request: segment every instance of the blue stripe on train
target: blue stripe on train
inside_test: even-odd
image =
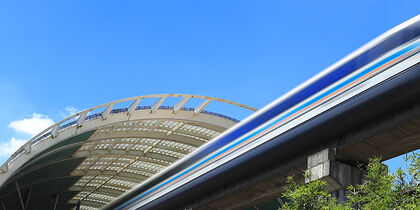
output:
[[[365,52],[359,56],[344,64],[320,79],[285,100],[274,106],[269,110],[261,114],[251,121],[247,123],[223,137],[215,141],[204,148],[189,160],[190,163],[203,157],[208,154],[215,151],[253,129],[268,121],[282,112],[315,94],[330,85],[376,59],[385,53],[417,37],[420,33],[420,26],[414,24],[396,33],[373,48]],[[160,184],[121,206],[123,208],[129,205],[157,189],[182,175],[177,175],[177,176]],[[182,170],[187,167],[184,163],[184,167],[172,173],[173,174]],[[184,172],[187,173],[197,167],[197,165]],[[160,178],[163,180],[168,176]],[[202,160],[199,164],[203,164]],[[210,157],[205,160],[208,160]]]

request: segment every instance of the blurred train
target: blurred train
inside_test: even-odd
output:
[[[330,139],[351,127],[360,125],[370,119],[376,118],[400,105],[420,98],[420,15],[419,15],[390,30],[344,58],[230,129],[175,164],[124,195],[107,207],[109,209],[172,209],[181,208],[186,204],[199,198],[222,189],[232,183],[249,178],[254,174],[269,168],[273,163],[293,157],[317,145],[324,144]]]

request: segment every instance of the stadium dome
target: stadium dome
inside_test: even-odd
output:
[[[35,136],[19,149],[1,166],[0,181],[0,192],[1,204],[4,209],[72,209],[78,206],[82,209],[97,209],[105,206],[135,186],[142,183],[212,139],[239,121],[229,116],[204,110],[210,103],[219,102],[244,108],[256,112],[254,108],[231,101],[218,98],[194,95],[178,94],[162,94],[133,97],[108,103],[82,111],[55,124]],[[199,105],[194,108],[189,108],[185,105],[190,99],[201,100]],[[163,106],[163,101],[178,101],[174,106]],[[140,105],[145,101],[155,101],[150,105]]]

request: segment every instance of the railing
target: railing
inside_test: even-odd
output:
[[[81,111],[62,120],[49,127],[33,137],[21,147],[0,167],[1,171],[0,174],[3,174],[7,172],[10,164],[24,153],[30,153],[33,146],[50,137],[55,138],[60,134],[60,132],[71,127],[76,126],[81,127],[85,121],[101,118],[104,120],[111,114],[126,112],[130,116],[134,110],[150,110],[151,114],[155,112],[159,109],[172,109],[172,112],[175,114],[181,110],[188,111],[193,111],[195,116],[201,113],[206,114],[213,115],[237,122],[238,120],[224,115],[204,110],[204,109],[211,101],[215,101],[229,104],[241,107],[253,111],[258,111],[255,108],[232,101],[213,97],[183,94],[158,94],[156,95],[149,95],[133,97],[119,100],[107,103]],[[184,107],[187,101],[192,98],[205,99],[202,103],[195,108]],[[143,98],[159,98],[152,106],[137,106]],[[160,106],[166,98],[182,98],[178,103],[173,106]],[[113,109],[114,105],[129,101],[133,101],[129,107],[123,108]],[[104,107],[106,108],[103,111],[95,113],[94,111]],[[75,118],[76,120],[63,124],[65,122]],[[88,115],[88,114],[93,112],[93,114]]]

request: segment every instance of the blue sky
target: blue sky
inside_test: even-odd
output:
[[[387,30],[418,14],[420,7],[420,1],[359,1],[182,1],[0,1],[0,111],[0,163],[4,163],[14,146],[30,138],[37,130],[59,120],[73,112],[118,99],[140,95],[163,93],[187,93],[225,98],[259,108],[267,104]],[[389,162],[392,169],[401,164],[401,158]],[[235,117],[242,118],[250,113],[235,110]]]

